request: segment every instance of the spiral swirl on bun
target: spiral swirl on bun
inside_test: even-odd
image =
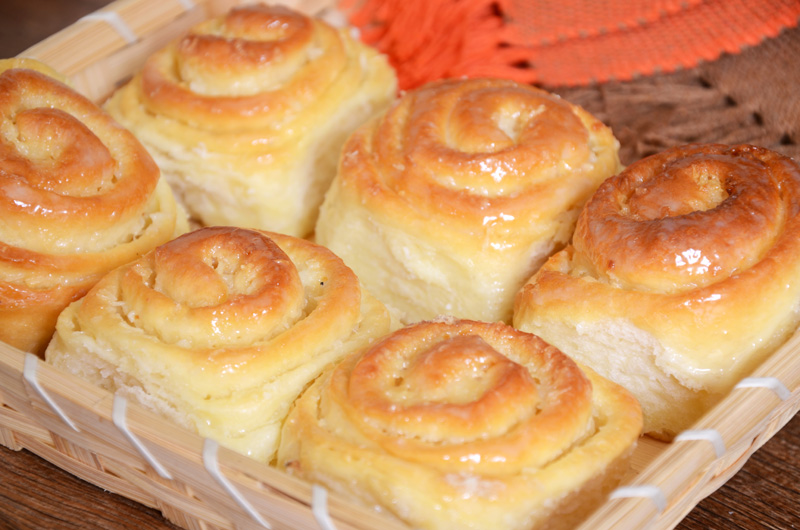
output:
[[[375,112],[384,108],[395,96],[396,78],[384,57],[355,39],[346,28],[338,28],[286,7],[257,4],[232,8],[226,14],[207,20],[150,57],[135,78],[114,94],[105,107],[142,140],[195,220],[204,225],[228,225],[270,230],[303,237],[312,233],[321,199],[334,174],[339,151],[347,135]]]
[[[206,227],[180,237],[104,277],[83,299],[69,307],[59,318],[56,334],[46,353],[47,361],[106,389],[126,395],[182,425],[258,460],[269,461],[274,451],[279,427],[294,398],[325,366],[391,329],[387,310],[361,288],[355,275],[331,252],[307,241],[284,235],[230,227]]]
[[[668,439],[687,427],[789,336],[800,319],[800,169],[791,159],[757,146],[708,144],[679,146],[636,162],[619,175],[603,183],[581,213],[571,246],[552,258],[529,281],[516,299],[514,325],[544,337],[573,357],[630,389],[643,404],[646,432]]]
[[[326,372],[299,400],[284,426],[277,464],[311,481],[318,482],[371,506],[379,506],[416,528],[498,528],[532,528],[547,521],[568,528],[593,508],[606,490],[620,478],[641,429],[641,413],[637,401],[623,389],[583,369],[542,339],[502,324],[453,319],[422,322],[397,331]]]
[[[564,246],[572,234],[578,212],[599,183],[619,170],[618,145],[609,128],[580,108],[534,87],[497,79],[462,79],[437,82],[405,94],[387,113],[360,128],[345,145],[338,173],[324,201],[316,231],[317,241],[331,248],[350,265],[373,293],[408,323],[443,315],[489,321],[510,321],[513,295],[550,254]]]
[[[52,335],[58,313],[71,302],[81,296],[108,271],[138,257],[187,229],[185,214],[176,204],[171,191],[143,146],[99,107],[69,87],[61,76],[44,65],[31,60],[4,60],[0,65],[0,220],[0,339],[26,351],[41,353]]]

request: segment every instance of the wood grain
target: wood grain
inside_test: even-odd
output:
[[[0,518],[0,528],[25,530],[98,529],[177,529],[164,519],[159,512],[119,496],[104,491],[91,484],[65,472],[26,450],[15,452],[0,446]]]
[[[25,450],[15,452],[0,445],[0,529],[95,529],[129,530],[152,529],[176,530],[157,511],[105,491],[67,473]],[[797,416],[751,457],[742,469],[720,489],[700,503],[676,528],[684,530],[747,530],[800,528],[800,416]],[[0,4],[0,57],[10,57],[87,14],[107,4],[108,0],[3,0]],[[641,113],[620,119],[621,112],[610,116],[631,159],[646,153],[646,149],[663,142],[665,127],[659,128],[656,116],[671,126],[669,119],[680,112],[663,103],[654,108],[652,113]],[[615,95],[626,94],[624,105],[630,106],[630,100],[642,91],[642,81],[623,88],[594,87],[589,89],[565,91],[569,99],[594,98],[605,101],[607,112],[614,112]],[[726,94],[701,94],[695,89],[689,94],[676,94],[676,109],[693,97],[708,98],[698,104],[708,105],[726,99]],[[753,129],[743,128],[753,141],[757,139],[759,120],[746,112],[738,114],[730,112]],[[709,140],[714,131],[698,132],[695,141]],[[647,138],[656,138],[651,145],[643,145]],[[691,77],[692,72],[683,72],[682,77]],[[728,63],[737,59],[725,58]]]
[[[110,3],[110,0],[1,0],[0,5],[0,57],[11,57],[23,51],[32,45],[92,12]]]

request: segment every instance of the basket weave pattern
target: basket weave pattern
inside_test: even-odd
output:
[[[334,495],[322,496],[310,485],[224,449],[209,452],[208,442],[130,403],[123,418],[125,426],[172,478],[162,477],[114,419],[114,396],[0,343],[0,443],[14,450],[26,449],[101,487],[161,511],[168,520],[185,529],[261,528],[263,520],[275,528],[323,528],[329,516],[337,529],[401,528],[397,524]],[[794,28],[757,47],[687,71],[587,87],[552,89],[611,125],[622,144],[622,161],[627,164],[670,146],[691,142],[756,143],[799,158],[800,99],[795,96],[800,74],[794,63],[800,47],[800,30]],[[761,366],[749,383],[738,388],[695,426],[697,435],[669,444],[644,440],[634,458],[634,471],[623,485],[629,489],[609,501],[583,526],[582,530],[620,527],[672,528],[702,499],[731,477],[751,455],[800,409],[800,334],[796,336]],[[103,10],[114,15],[83,20],[26,52],[70,74],[77,88],[99,101],[139,66],[147,55],[191,25],[230,6],[221,0],[197,2],[190,9],[182,1],[122,0]],[[327,4],[323,1],[300,2],[300,8],[314,13]],[[122,37],[113,25],[121,19],[135,38]],[[659,495],[641,495],[652,487]]]

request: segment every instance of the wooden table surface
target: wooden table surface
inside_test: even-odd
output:
[[[176,529],[156,511],[102,490],[63,471],[25,450],[16,452],[0,446],[0,529],[137,529]],[[800,415],[798,415],[760,449],[728,483],[698,505],[677,528],[685,530],[716,529],[787,529],[800,528]],[[0,5],[0,57],[10,57],[90,12],[106,4],[109,0],[1,0]]]

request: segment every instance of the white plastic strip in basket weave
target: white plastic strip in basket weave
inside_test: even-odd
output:
[[[99,11],[88,14],[80,19],[83,20],[99,20],[108,23],[128,44],[135,43],[138,39],[137,35],[122,18],[118,13],[111,11]]]
[[[75,431],[80,433],[80,429],[77,426],[66,414],[41,385],[37,377],[37,370],[39,358],[33,354],[29,353],[25,356],[23,371],[23,377],[36,391],[39,395],[48,405],[61,419],[61,420]]]
[[[112,420],[114,424],[125,436],[128,440],[140,454],[156,471],[162,478],[168,479],[172,479],[171,475],[165,467],[160,464],[160,463],[139,439],[129,428],[127,424],[127,401],[123,396],[115,395],[114,397],[112,411]]]
[[[643,498],[651,500],[656,507],[659,514],[665,510],[667,505],[667,500],[662,490],[656,486],[652,485],[643,485],[639,486],[626,486],[618,488],[611,493],[610,499],[637,498]]]
[[[781,401],[785,401],[791,396],[791,392],[787,388],[780,380],[774,377],[749,377],[741,380],[736,386],[737,389],[744,388],[765,388],[773,391]]]
[[[249,502],[221,472],[219,468],[218,455],[219,444],[215,441],[207,438],[204,441],[203,453],[202,455],[205,468],[212,477],[217,481],[242,509],[243,509],[257,522],[265,528],[270,529],[271,525],[259,514]]]
[[[337,530],[329,514],[327,503],[327,491],[324,487],[317,485],[312,485],[312,512],[318,524],[322,530]]]
[[[713,429],[699,429],[697,430],[686,430],[677,435],[674,440],[675,442],[703,440],[711,443],[714,449],[717,458],[721,458],[726,453],[726,447],[723,439],[719,432]]]

